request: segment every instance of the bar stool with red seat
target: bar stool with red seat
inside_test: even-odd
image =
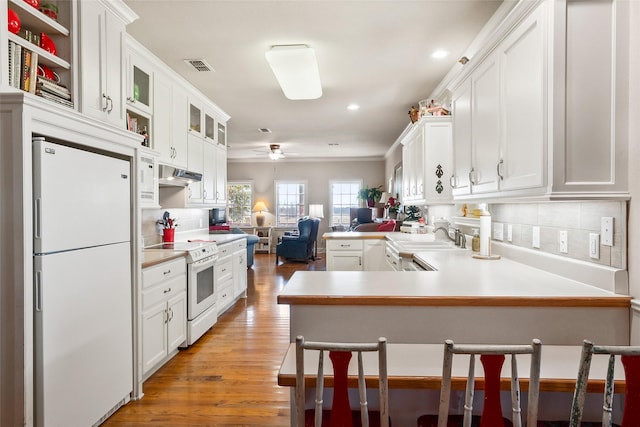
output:
[[[609,355],[609,362],[605,384],[602,426],[612,427],[612,404],[614,392],[614,375],[615,357],[620,356],[625,374],[625,399],[621,427],[635,427],[640,426],[640,346],[598,346],[585,339],[583,346],[573,399],[569,424],[570,427],[578,427],[582,425],[582,417],[591,362],[593,355]]]
[[[522,427],[520,397],[520,388],[517,368],[516,355],[525,354],[531,354],[528,394],[527,417],[527,426],[536,426],[538,410],[541,352],[541,342],[535,338],[530,345],[456,345],[451,339],[445,342],[440,402],[438,415],[423,415],[418,418],[417,427],[456,427],[460,426],[501,427]],[[449,415],[449,407],[452,379],[453,354],[464,354],[469,355],[469,368],[465,394],[464,415]],[[511,421],[503,418],[500,397],[501,370],[505,359],[505,355],[511,355],[511,395],[513,416]],[[473,416],[473,402],[475,379],[475,363],[476,355],[480,355],[480,359],[484,370],[484,402],[481,417]]]
[[[295,397],[296,417],[297,427],[303,427],[325,426],[332,427],[389,427],[387,365],[386,338],[380,337],[376,343],[343,343],[307,342],[299,335],[296,339],[296,376]],[[363,352],[378,352],[378,365],[377,370],[380,411],[368,411],[367,392],[364,373]],[[318,350],[318,367],[316,382],[315,409],[305,410],[305,390],[304,355],[306,350]],[[358,385],[360,402],[360,411],[351,410],[348,394],[348,367],[353,353],[357,354]],[[328,351],[333,367],[333,398],[331,410],[323,410],[324,374],[324,354]]]

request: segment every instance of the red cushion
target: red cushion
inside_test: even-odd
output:
[[[377,231],[395,231],[396,221],[392,219],[387,222],[382,224],[377,227]]]

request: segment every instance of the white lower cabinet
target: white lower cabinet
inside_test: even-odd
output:
[[[221,314],[233,305],[237,298],[244,294],[246,296],[247,279],[246,264],[246,238],[241,238],[230,242],[218,245],[218,259],[216,263],[215,272],[218,313]]]
[[[142,272],[142,341],[143,375],[148,376],[176,353],[179,346],[186,341],[186,311],[187,307],[186,292],[186,262],[181,258],[146,268]]]
[[[232,256],[233,262],[233,273],[234,293],[234,297],[239,298],[237,297],[247,298],[247,262],[246,239],[242,238],[236,245]]]
[[[382,239],[371,239],[367,240],[364,240],[363,252],[364,258],[364,271],[380,271],[389,270],[385,254],[386,244],[386,240]]]
[[[335,240],[331,239],[327,241],[326,249],[327,253],[327,271],[364,271],[363,252],[363,240],[349,239],[337,239]]]

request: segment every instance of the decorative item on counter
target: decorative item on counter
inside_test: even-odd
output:
[[[46,33],[42,32],[41,34],[40,32],[40,47],[53,55],[57,55],[57,49],[54,42],[53,41]]]
[[[475,252],[479,252],[480,250],[480,238],[478,229],[473,229],[472,247],[472,251]]]
[[[174,242],[175,229],[178,225],[175,218],[170,218],[170,213],[167,211],[165,211],[162,219],[157,220],[156,224],[160,225],[162,230],[163,242],[168,243]]]
[[[43,14],[56,21],[57,21],[58,17],[58,8],[56,4],[52,2],[48,1],[41,3],[39,9]]]
[[[424,218],[422,218],[422,215],[419,207],[417,206],[406,206],[405,209],[405,215],[406,213],[405,221],[409,222],[413,221],[417,221],[421,219],[424,223]]]
[[[8,30],[12,33],[17,35],[20,30],[21,26],[21,22],[19,16],[16,12],[9,8],[8,11]]]
[[[408,113],[410,117],[411,123],[414,123],[418,121],[420,117],[420,111],[413,106],[412,106]]]
[[[389,216],[389,218],[396,219],[400,208],[400,202],[395,198],[391,196],[392,197],[389,197],[384,207],[388,210]]]
[[[24,0],[26,3],[37,9],[39,9],[40,4],[40,0]]]
[[[425,220],[422,216],[419,220],[418,234],[426,234],[427,229],[426,227]]]

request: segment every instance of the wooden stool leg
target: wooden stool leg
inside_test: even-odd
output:
[[[349,362],[352,356],[351,352],[341,352],[331,351],[329,355],[333,365],[334,375],[334,392],[330,420],[329,427],[353,427],[352,417],[348,395],[348,370]]]
[[[625,372],[626,386],[625,401],[622,422],[622,427],[640,426],[640,356],[626,356],[622,355],[621,359]]]
[[[480,358],[485,374],[484,401],[483,410],[480,423],[480,427],[504,427],[500,398],[500,376],[503,363],[505,359],[504,355],[482,355]]]

